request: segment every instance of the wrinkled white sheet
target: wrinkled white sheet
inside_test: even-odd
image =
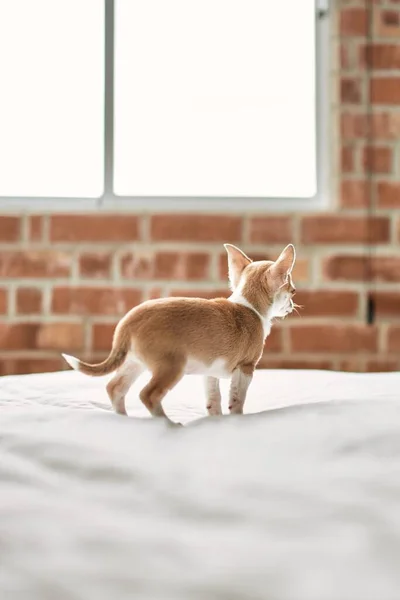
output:
[[[0,378],[0,600],[399,600],[400,589],[400,374],[353,374],[300,371],[258,371],[250,389],[246,408],[252,415],[206,419],[201,378],[187,376],[164,403],[170,417],[188,425],[176,428],[154,419],[120,417],[110,412],[103,379],[91,379],[75,372]],[[143,379],[129,393],[128,411],[132,417],[148,416],[136,397]]]

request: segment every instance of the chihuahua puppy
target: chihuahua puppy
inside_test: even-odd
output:
[[[121,320],[116,327],[111,351],[107,359],[98,364],[89,364],[67,355],[62,355],[72,368],[91,376],[101,376],[116,372],[106,387],[114,410],[126,416],[125,397],[130,387],[144,370],[149,370],[153,377],[140,393],[140,398],[152,415],[166,417],[161,403],[168,391],[175,387],[185,374],[204,374],[208,415],[222,415],[219,378],[230,378],[229,409],[232,414],[241,414],[254,371],[262,355],[265,339],[269,334],[275,318],[282,318],[293,311],[295,305],[292,299],[295,292],[291,274],[295,263],[295,247],[289,244],[275,262],[265,261],[254,262],[234,245],[226,244],[230,285],[233,294],[227,299],[171,298],[146,301],[129,312]]]

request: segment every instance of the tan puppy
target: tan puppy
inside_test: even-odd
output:
[[[231,378],[229,409],[231,413],[242,413],[247,391],[257,364],[262,354],[265,339],[270,332],[274,317],[284,317],[294,310],[292,297],[295,292],[291,276],[295,260],[295,248],[289,244],[275,262],[267,261],[254,262],[235,246],[225,244],[228,255],[229,276],[232,294],[228,299],[167,298],[148,301],[131,310],[118,324],[115,331],[111,353],[103,363],[91,365],[67,355],[62,355],[71,367],[88,375],[101,376],[116,371],[106,388],[116,413],[125,414],[125,397],[131,385],[144,370],[149,370],[153,376],[150,381],[142,390],[139,397],[153,416],[165,416],[161,400],[180,380],[186,374],[201,374],[205,376],[208,414],[213,415],[221,414],[220,378]]]

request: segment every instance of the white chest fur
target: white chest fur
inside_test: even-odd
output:
[[[219,358],[214,361],[211,365],[207,365],[195,359],[189,358],[186,365],[185,370],[185,374],[196,374],[214,377],[219,378],[230,378],[232,374],[227,370],[226,366],[226,362],[223,358]]]

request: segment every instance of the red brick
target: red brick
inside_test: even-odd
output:
[[[20,237],[21,225],[21,221],[19,217],[9,216],[0,216],[0,242],[14,242],[18,241]]]
[[[222,254],[220,254],[219,259],[219,278],[223,281],[228,281],[228,264],[226,252]]]
[[[339,362],[339,371],[356,373],[354,372],[365,372],[365,361],[358,357],[359,358],[349,358]]]
[[[29,217],[28,224],[28,233],[29,241],[33,242],[37,242],[42,240],[43,236],[43,219],[41,216],[35,215]]]
[[[196,280],[207,279],[209,274],[210,260],[210,255],[203,253],[180,253],[160,252],[155,255],[154,272],[155,279],[179,279]]]
[[[371,114],[352,112],[344,112],[341,116],[341,137],[343,141],[347,141],[368,138],[369,136],[375,140],[396,140],[400,135],[400,114],[396,111],[384,111]]]
[[[106,278],[110,277],[111,269],[112,255],[108,253],[103,253],[91,252],[89,253],[83,253],[79,258],[79,273],[81,278]]]
[[[363,151],[362,163],[365,170],[369,172],[378,173],[390,173],[392,166],[392,149],[387,147],[367,146]]]
[[[50,228],[50,241],[63,242],[129,242],[139,240],[139,218],[134,215],[125,214],[117,215],[75,215],[67,214],[65,215],[56,215],[51,217]]]
[[[165,251],[161,252],[143,254],[129,253],[122,257],[121,262],[121,270],[122,276],[128,279],[156,279],[179,280],[197,280],[208,279],[210,266],[210,255],[202,252],[170,252]]]
[[[346,77],[342,77],[340,84],[340,98],[342,103],[347,104],[360,104],[362,99],[362,88],[361,81],[358,79]]]
[[[132,308],[140,303],[141,299],[141,292],[135,289],[111,288],[85,287],[55,287],[53,291],[52,302],[51,308],[53,313],[60,314],[65,314],[90,315],[96,314],[113,315],[123,315]]]
[[[0,323],[0,348],[6,350],[71,350],[80,349],[83,344],[83,331],[80,324],[66,323],[28,323]]]
[[[83,348],[84,338],[84,332],[82,324],[72,323],[45,323],[39,328],[36,341],[37,348],[43,350],[62,350],[66,351],[71,350],[80,350]]]
[[[375,256],[372,257],[370,269],[371,269],[370,276],[375,281],[391,281],[400,282],[400,257],[396,256]]]
[[[141,251],[139,252],[130,252],[122,256],[120,263],[120,268],[122,276],[123,277],[130,280],[141,279],[152,279],[154,271],[154,253],[151,251]]]
[[[372,136],[376,139],[383,139],[396,140],[400,135],[400,113],[394,111],[390,112],[384,112],[374,113],[372,116]]]
[[[5,289],[0,288],[0,314],[5,314],[7,313],[8,305],[8,291]]]
[[[41,312],[42,308],[42,293],[40,289],[34,288],[18,288],[16,295],[16,310],[18,314],[37,314]]]
[[[388,351],[390,352],[399,353],[400,351],[400,325],[391,325],[388,332],[388,341],[387,339],[388,347]]]
[[[377,183],[377,200],[379,208],[400,208],[400,182],[382,182]]]
[[[324,263],[324,274],[327,279],[333,280],[364,281],[368,280],[388,282],[400,282],[400,258],[393,256],[376,256],[370,257],[366,255],[359,256],[347,255],[338,255],[327,258]]]
[[[399,362],[393,359],[373,359],[366,362],[366,372],[390,372],[397,371],[399,366]]]
[[[92,349],[99,351],[105,351],[109,352],[111,349],[113,336],[117,322],[113,323],[97,323],[93,325],[92,334]]]
[[[283,348],[282,330],[276,325],[272,327],[270,334],[265,341],[264,350],[265,353],[272,353],[281,352]]]
[[[289,330],[292,351],[301,353],[314,352],[324,352],[330,354],[344,354],[356,352],[376,352],[378,344],[377,335],[377,331],[376,327],[359,324],[331,324],[329,325],[312,325],[292,326]]]
[[[31,323],[15,324],[9,324],[2,322],[4,323],[0,323],[0,349],[14,350],[27,349],[36,349],[36,342],[37,332],[40,325]]]
[[[378,77],[371,79],[370,86],[370,97],[373,104],[381,104],[396,105],[400,104],[400,77],[391,76],[393,77]]]
[[[356,7],[341,10],[340,15],[340,36],[366,36],[368,29],[368,16],[367,11],[363,8]]]
[[[367,181],[349,180],[343,180],[341,183],[341,205],[346,208],[361,208],[363,209],[369,206],[369,184]]]
[[[37,334],[41,324],[33,323],[4,323],[0,323],[0,349],[15,350],[36,349]]]
[[[348,216],[348,217],[333,215],[321,215],[319,216],[307,216],[302,219],[301,228],[301,239],[304,244],[338,244],[342,243],[355,244],[371,242],[376,243],[388,242],[390,235],[390,222],[388,218],[382,217]]]
[[[339,255],[328,257],[324,262],[324,275],[327,280],[345,280],[362,281],[367,279],[369,271],[369,258],[366,256]]]
[[[174,289],[170,291],[169,296],[174,297],[202,298],[206,299],[225,298],[229,297],[232,293],[227,289],[222,290],[220,289],[205,290],[197,289]]]
[[[374,291],[371,295],[375,303],[375,314],[377,318],[384,317],[389,317],[396,318],[400,317],[400,292],[390,291]]]
[[[293,279],[295,283],[304,282],[308,280],[310,275],[310,261],[307,259],[297,258],[293,271],[292,276],[293,274]]]
[[[352,68],[353,66],[352,54],[347,43],[341,43],[339,52],[340,56],[340,68],[341,70],[348,69]]]
[[[296,295],[294,301],[298,304],[303,307],[299,312],[302,317],[331,316],[354,316],[358,313],[359,299],[358,293],[350,291],[324,290],[315,290],[311,291],[301,290]]]
[[[154,215],[151,220],[151,238],[155,241],[188,241],[197,242],[201,241],[208,242],[237,242],[241,240],[242,236],[242,218],[235,216],[211,215],[187,215],[181,214],[163,215]]]
[[[398,39],[400,35],[400,14],[398,10],[384,10],[382,9],[378,11],[374,11],[375,29],[375,33],[376,35],[389,38],[390,37],[396,38]],[[394,3],[394,0],[391,1]]]
[[[0,255],[0,276],[12,278],[47,278],[68,277],[71,271],[72,259],[71,255],[64,252],[60,252],[52,250],[25,250],[27,251],[3,252]]]
[[[363,113],[358,113],[346,112],[341,115],[340,125],[341,123],[341,136],[343,141],[346,140],[362,139],[367,137],[369,128],[369,121],[368,116]]]
[[[400,69],[400,45],[390,44],[380,44],[376,43],[371,45],[362,47],[360,51],[360,61],[362,66],[366,66],[375,70],[396,69]]]
[[[5,358],[0,365],[0,373],[3,375],[14,375],[38,373],[55,372],[65,369],[66,365],[62,358],[47,358],[41,359],[28,357],[26,358]]]
[[[341,171],[344,173],[350,173],[354,171],[355,167],[355,154],[353,146],[342,146],[341,151]]]
[[[263,369],[279,369],[312,370],[333,370],[333,363],[328,360],[304,359],[293,359],[272,357],[264,354],[261,359],[258,365],[258,368]]]
[[[266,217],[262,216],[258,216],[250,219],[250,229],[249,238],[251,243],[258,243],[273,244],[278,243],[285,244],[290,243],[293,239],[293,227],[291,217],[285,216],[270,216]]]

